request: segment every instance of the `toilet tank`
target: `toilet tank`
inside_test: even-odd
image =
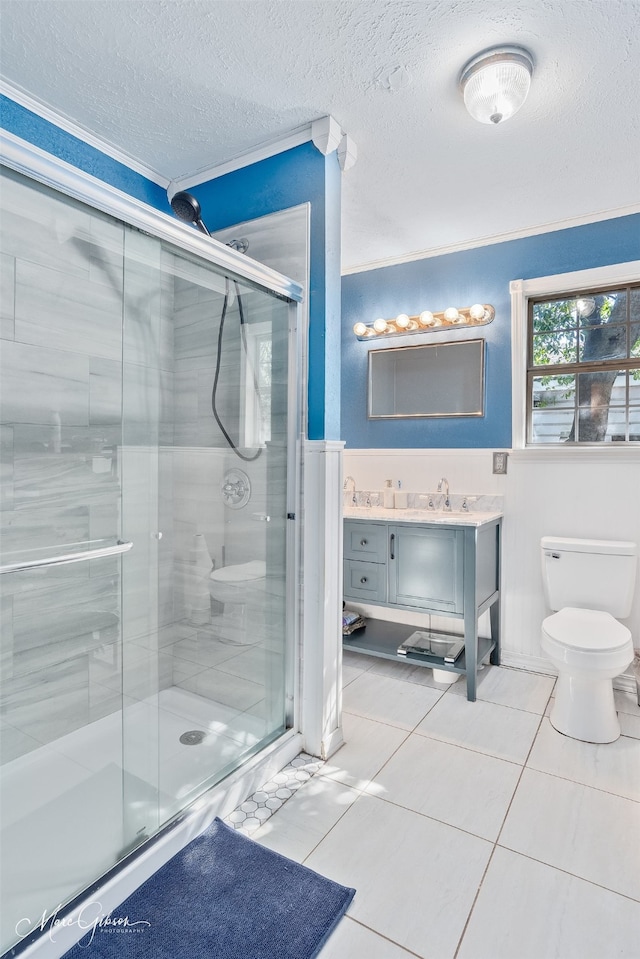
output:
[[[545,597],[550,608],[555,611],[565,607],[588,608],[607,612],[619,619],[624,619],[630,614],[636,580],[637,546],[634,542],[601,540],[576,539],[545,536],[541,541],[542,569]]]

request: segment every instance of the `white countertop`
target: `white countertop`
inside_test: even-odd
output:
[[[343,515],[345,519],[354,519],[375,521],[398,522],[479,527],[492,522],[502,517],[502,513],[498,511],[489,512],[485,511],[438,511],[423,509],[387,509],[376,506],[372,507],[352,507],[344,508]]]

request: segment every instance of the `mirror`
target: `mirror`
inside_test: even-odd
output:
[[[405,417],[484,416],[484,339],[475,339],[369,351],[368,390],[368,418],[375,419]]]

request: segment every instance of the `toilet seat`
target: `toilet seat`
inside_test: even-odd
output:
[[[249,582],[264,578],[266,575],[266,565],[265,561],[256,560],[243,564],[228,566],[213,571],[210,575],[211,580],[223,583],[231,584],[236,583],[240,584]]]
[[[607,612],[570,607],[566,607],[544,620],[542,629],[551,640],[577,651],[585,652],[612,651],[621,649],[629,643],[630,631]]]

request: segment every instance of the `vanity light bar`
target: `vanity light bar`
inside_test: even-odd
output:
[[[484,325],[492,322],[495,316],[495,310],[493,306],[488,304],[475,304],[469,307],[459,308],[450,307],[441,312],[433,313],[429,311],[424,311],[414,317],[402,313],[390,320],[377,319],[371,324],[357,322],[352,329],[358,340],[393,335],[432,332],[453,327],[459,328]]]

